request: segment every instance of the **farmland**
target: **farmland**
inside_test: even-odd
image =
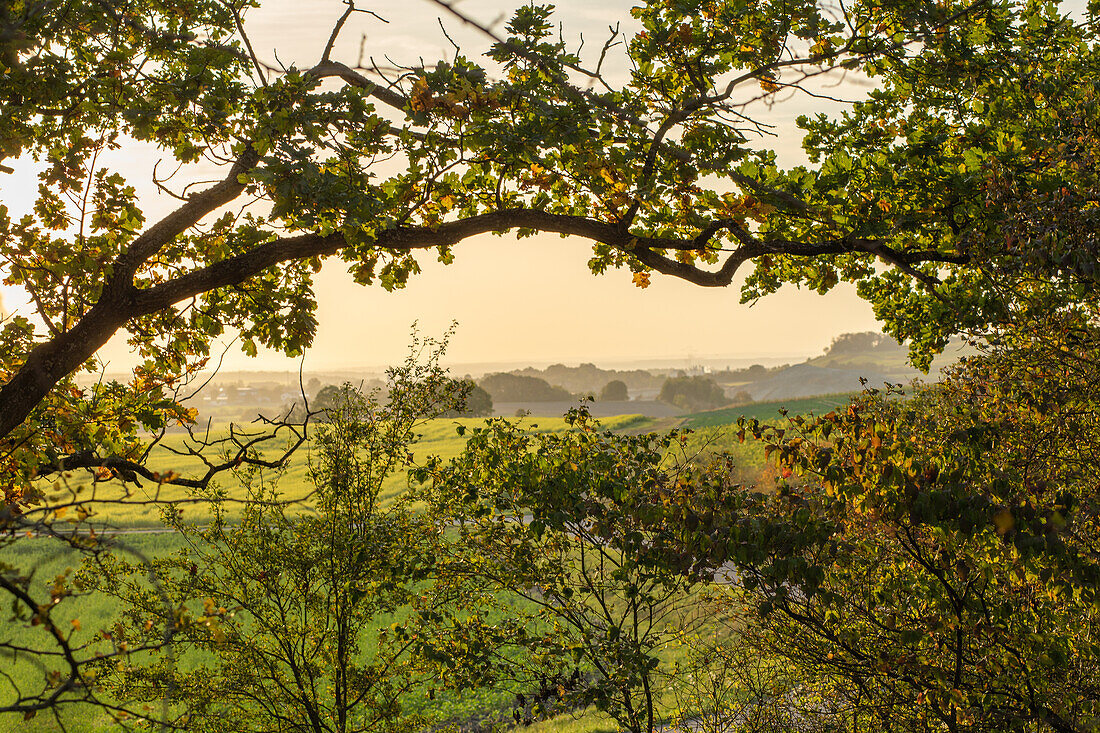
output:
[[[95,488],[97,510],[80,524],[81,528],[95,527],[114,554],[133,563],[170,555],[185,547],[184,538],[164,528],[159,515],[166,502],[178,501],[187,522],[203,526],[212,505],[180,487],[156,486],[146,482],[125,495],[120,487],[102,486]],[[747,477],[757,475],[764,459],[758,446],[736,442],[722,425],[744,411],[734,409],[689,416],[681,422],[696,426],[683,449],[686,455],[730,451]],[[60,576],[71,575],[80,562],[80,554],[53,539],[31,538],[0,548],[0,561],[23,569],[34,583],[47,585]],[[434,419],[421,424],[410,467],[433,455],[447,460],[459,455],[471,431],[487,424],[482,418]],[[95,644],[96,634],[112,627],[117,609],[112,600],[94,594],[67,600],[64,613],[54,619],[72,625],[72,643]],[[312,438],[293,454],[284,471],[268,471],[281,497],[303,511],[312,511],[313,499],[310,477],[314,446]],[[513,693],[501,690],[442,695],[429,709],[442,719],[475,720],[510,706]],[[187,456],[185,435],[173,432],[152,452],[149,466],[160,472],[197,473],[202,466],[198,458]],[[572,715],[539,725],[539,731],[605,731],[610,723],[591,711],[577,720]],[[116,724],[105,712],[94,716],[61,713],[64,729],[80,732],[116,730]],[[636,433],[669,427],[668,421],[629,416],[606,418],[600,423],[603,429]],[[38,660],[21,654],[10,668],[12,684],[23,687],[45,673]],[[219,487],[226,501],[226,518],[232,524],[246,494],[229,473],[221,477]],[[382,504],[393,503],[407,492],[410,484],[406,471],[398,471],[386,479],[381,495]],[[560,433],[570,428],[563,418],[530,418],[516,421],[532,433]],[[44,716],[19,726],[21,730],[61,730],[59,723]],[[36,637],[29,628],[20,631],[18,623],[7,630],[16,640],[25,636],[30,646]],[[777,404],[756,409],[755,416],[775,417]],[[74,517],[61,515],[53,524],[62,531]],[[680,653],[671,648],[661,654],[669,661]],[[78,488],[56,484],[49,490],[62,492]],[[79,499],[90,499],[90,488],[75,493]],[[409,700],[410,710],[420,709],[420,702]],[[276,454],[280,447],[274,444],[267,453]]]

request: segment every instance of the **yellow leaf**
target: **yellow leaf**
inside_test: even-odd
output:
[[[426,79],[421,76],[413,85],[411,90],[409,103],[410,107],[413,111],[427,111],[431,109],[435,106],[435,101],[431,92],[428,88]]]
[[[81,628],[81,622],[77,619],[73,619],[71,622],[72,627],[75,631],[79,631]]]
[[[643,272],[638,272],[633,275],[632,282],[638,287],[644,289],[650,286],[650,277],[649,273]]]

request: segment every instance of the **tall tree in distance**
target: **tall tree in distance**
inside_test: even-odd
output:
[[[599,395],[600,401],[625,401],[629,399],[629,395],[627,385],[621,380],[616,379],[609,382],[603,387]]]

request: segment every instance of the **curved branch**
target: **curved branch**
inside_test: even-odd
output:
[[[136,240],[134,246],[117,261],[115,272],[99,300],[73,328],[36,347],[20,370],[0,390],[0,436],[7,435],[27,417],[56,383],[94,354],[120,328],[133,318],[153,313],[201,293],[245,281],[271,267],[287,261],[335,254],[348,243],[340,233],[325,236],[310,234],[274,239],[239,255],[209,265],[147,289],[135,288],[129,271],[136,270],[138,254],[154,252],[196,220],[244,188],[233,173],[227,179],[198,195]],[[729,286],[738,268],[748,260],[764,255],[781,254],[803,257],[860,252],[876,255],[923,281],[931,277],[912,268],[919,262],[966,263],[967,256],[929,251],[902,253],[872,239],[845,237],[815,243],[784,240],[760,240],[734,222],[724,220],[708,226],[697,237],[676,239],[635,235],[615,224],[579,216],[562,215],[529,209],[515,208],[490,212],[430,227],[416,226],[399,227],[378,233],[371,246],[390,251],[407,251],[452,245],[475,235],[519,228],[583,237],[627,252],[651,269],[705,287]],[[718,270],[707,270],[666,257],[660,250],[687,251],[702,249],[719,230],[728,228],[741,245],[730,254]],[[234,170],[247,169],[254,155],[250,149],[234,166]]]
[[[251,439],[242,441],[234,436],[235,452],[224,461],[217,463],[209,462],[197,448],[189,450],[190,456],[200,458],[207,466],[206,473],[198,478],[189,478],[173,474],[163,474],[150,469],[142,463],[114,455],[103,457],[90,450],[70,455],[54,463],[43,464],[38,467],[38,475],[42,476],[65,471],[103,469],[110,471],[112,476],[131,483],[139,483],[139,477],[160,485],[169,485],[195,489],[205,489],[212,479],[221,473],[246,465],[275,469],[283,467],[307,438],[307,429],[294,430],[294,438],[276,459],[270,460],[252,455],[252,451],[261,444],[277,437],[280,427],[289,426],[293,429],[300,426],[292,426],[288,423],[277,423],[274,431],[252,436]],[[224,443],[227,439],[212,442]]]
[[[318,80],[335,77],[341,79],[349,85],[365,90],[368,95],[399,111],[406,112],[407,101],[404,96],[388,88],[374,82],[345,64],[325,58],[306,72],[307,75]]]

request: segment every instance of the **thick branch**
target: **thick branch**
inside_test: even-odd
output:
[[[396,110],[404,112],[408,103],[404,96],[390,89],[372,81],[362,74],[344,64],[326,58],[308,71],[308,75],[319,80],[327,78],[337,77],[352,86],[366,90],[368,95],[375,98]]]
[[[205,292],[244,281],[279,263],[334,254],[348,244],[341,233],[325,236],[310,234],[274,239],[244,253],[207,266],[146,290],[135,289],[130,278],[120,280],[141,253],[153,253],[171,238],[240,191],[242,187],[234,175],[199,195],[141,236],[116,265],[115,272],[100,301],[70,330],[36,347],[24,365],[0,391],[0,436],[7,435],[27,417],[54,385],[90,357],[132,318],[153,313]],[[902,253],[872,239],[842,237],[817,243],[757,239],[744,229],[726,222],[706,228],[698,237],[678,239],[637,236],[614,224],[578,216],[559,215],[530,209],[504,209],[430,227],[401,227],[380,232],[372,246],[389,251],[409,251],[453,244],[479,234],[522,228],[587,238],[630,253],[647,267],[701,286],[722,287],[730,284],[738,268],[746,261],[771,253],[805,257],[860,252],[876,255],[912,274],[912,265],[922,262],[965,263],[966,257],[929,251]],[[707,270],[666,257],[659,250],[689,251],[704,248],[719,229],[729,229],[741,245],[730,254],[718,270]],[[234,169],[251,165],[244,155]]]
[[[612,224],[578,216],[558,215],[530,209],[505,209],[442,224],[437,227],[402,227],[380,232],[373,245],[389,251],[410,251],[454,244],[478,234],[522,228],[583,237],[623,249],[648,248],[671,249],[697,249],[694,240],[678,240],[633,236]],[[152,288],[140,291],[133,297],[132,316],[148,314],[207,291],[241,282],[281,262],[334,254],[347,244],[342,234],[327,236],[311,234],[272,240],[240,255],[213,264]]]
[[[189,196],[187,202],[140,235],[127,250],[118,257],[114,263],[112,280],[106,288],[130,286],[134,275],[142,264],[174,238],[196,224],[206,215],[236,199],[246,188],[239,178],[258,164],[259,157],[252,147],[248,146],[231,168],[227,176],[220,182],[196,194]]]

